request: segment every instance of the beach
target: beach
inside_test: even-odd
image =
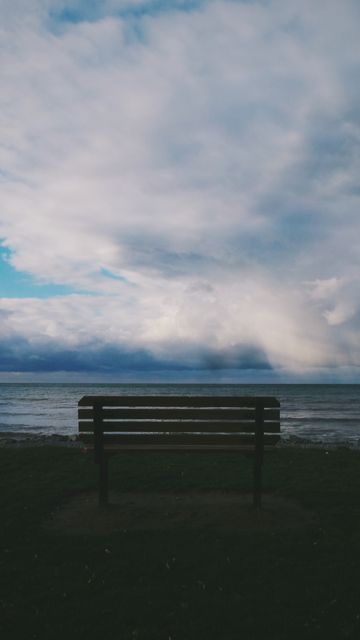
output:
[[[70,436],[57,434],[37,434],[20,432],[20,433],[9,431],[11,432],[0,432],[0,448],[27,448],[48,446],[78,449],[82,449],[82,444],[81,440],[77,434],[71,435]],[[276,446],[277,449],[292,448],[306,448],[331,450],[342,449],[346,449],[359,450],[359,443],[349,441],[339,442],[316,441],[316,442],[302,438],[295,437],[291,438],[282,438]]]
[[[54,434],[47,435],[41,434],[36,435],[31,433],[1,432],[0,435],[0,448],[38,447],[43,446],[63,447],[74,448],[80,448],[81,444],[77,435],[70,436]]]

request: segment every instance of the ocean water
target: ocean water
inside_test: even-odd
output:
[[[345,443],[360,447],[360,385],[293,385],[191,384],[51,384],[29,383],[27,384],[0,384],[0,432],[70,435],[77,433],[77,402],[84,395],[124,395],[128,394],[149,395],[163,394],[206,395],[264,395],[277,397],[281,404],[281,431],[283,440],[294,440],[301,439],[313,442],[336,443]]]

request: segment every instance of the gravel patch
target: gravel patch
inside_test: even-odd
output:
[[[219,530],[232,532],[248,530],[276,530],[306,528],[315,524],[314,514],[306,510],[292,500],[272,495],[264,495],[261,510],[254,509],[252,503],[252,494],[237,494],[217,492],[176,494],[162,493],[147,493],[110,493],[110,504],[104,508],[98,508],[97,493],[83,494],[75,497],[52,513],[44,523],[45,528],[54,532],[84,535],[104,535],[115,532],[182,529],[201,530]]]

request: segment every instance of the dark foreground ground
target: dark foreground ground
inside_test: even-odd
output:
[[[96,470],[91,459],[75,448],[46,447],[0,448],[1,499],[0,602],[0,636],[2,640],[45,638],[125,640],[280,640],[360,638],[360,451],[285,448],[265,455],[265,495],[263,512],[258,516],[250,509],[251,460],[235,455],[175,455],[157,454],[116,456],[111,462],[112,507],[100,514],[95,506]]]

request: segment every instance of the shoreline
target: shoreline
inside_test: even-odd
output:
[[[26,432],[15,432],[0,432],[0,448],[15,448],[32,447],[47,446],[76,448],[79,449],[83,446],[77,434],[66,435],[62,434],[37,434]],[[296,436],[284,437],[276,447],[280,449],[286,448],[323,449],[347,449],[356,450],[360,449],[360,441],[355,442],[341,441],[336,442],[314,441]]]
[[[76,448],[80,448],[81,444],[79,440],[78,434],[69,435],[53,434],[36,434],[25,432],[0,432],[0,448],[15,448],[41,446],[60,446]]]

